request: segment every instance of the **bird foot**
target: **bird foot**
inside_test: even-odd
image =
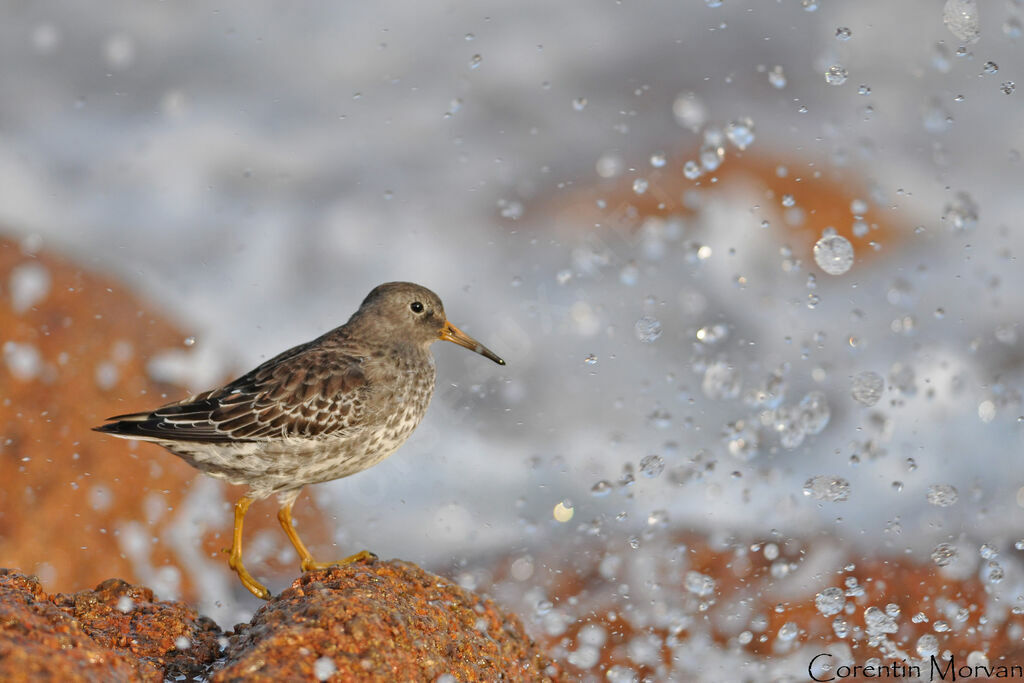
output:
[[[240,558],[231,557],[229,560],[229,566],[238,576],[243,585],[255,596],[263,600],[268,600],[272,597],[270,591],[253,577],[246,569],[242,563]]]
[[[374,560],[378,559],[377,555],[367,550],[366,549],[341,560],[330,562],[316,562],[311,557],[304,559],[301,563],[301,568],[303,572],[314,570],[323,569],[333,566],[341,566],[360,561]]]

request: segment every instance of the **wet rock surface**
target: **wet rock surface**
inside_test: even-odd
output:
[[[195,610],[180,603],[156,600],[151,589],[129,584],[119,579],[109,579],[93,590],[52,596],[51,600],[56,606],[79,622],[92,640],[98,645],[132,657],[137,661],[140,672],[147,675],[151,672],[159,677],[171,675],[199,676],[219,656],[221,630],[211,619],[198,616]]]
[[[156,600],[151,590],[113,578],[86,592],[46,595],[37,579],[3,569],[0,575],[0,680],[126,681],[177,678],[221,681],[320,680],[353,681],[444,680],[445,674],[458,681],[563,681],[561,669],[539,651],[517,617],[503,611],[492,602],[409,563],[372,561],[308,572],[259,610],[248,624],[237,625],[233,633],[223,634],[217,625],[181,603]]]
[[[51,680],[74,681],[163,681],[166,677],[200,675],[214,660],[218,651],[219,628],[209,620],[198,616],[194,610],[179,603],[156,601],[148,588],[132,586],[117,579],[107,580],[95,590],[76,593],[47,595],[35,578],[0,569],[0,679],[7,681]]]
[[[249,625],[241,625],[230,639],[226,666],[215,675],[213,681],[306,679],[336,677],[331,680],[436,680],[447,674],[460,681],[559,681],[559,669],[536,649],[517,617],[503,612],[492,602],[408,563],[371,561],[306,573],[258,612]]]

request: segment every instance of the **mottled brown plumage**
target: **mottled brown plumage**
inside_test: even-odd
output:
[[[247,588],[260,597],[269,597],[269,591],[248,574],[241,561],[241,530],[243,517],[251,502],[277,493],[280,501],[279,521],[301,557],[303,570],[324,565],[314,562],[291,524],[291,507],[303,486],[348,476],[376,464],[396,450],[407,439],[423,417],[434,389],[435,369],[429,346],[438,339],[453,341],[504,365],[504,361],[447,321],[441,301],[432,291],[411,283],[383,283],[372,291],[347,323],[310,342],[287,350],[227,385],[154,410],[112,417],[113,422],[94,429],[123,438],[154,441],[209,475],[249,487],[249,493],[236,504],[234,541],[229,562]]]

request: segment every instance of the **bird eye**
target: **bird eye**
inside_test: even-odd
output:
[[[418,301],[410,303],[410,307],[413,312],[418,314],[423,312],[424,308],[423,304]]]

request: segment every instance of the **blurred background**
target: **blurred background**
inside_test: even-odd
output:
[[[40,575],[49,590],[80,591],[116,572],[152,586],[162,598],[188,597],[223,625],[246,619],[259,604],[228,574],[223,554],[236,490],[200,477],[155,446],[118,444],[86,430],[110,413],[140,410],[208,388],[345,321],[373,285],[396,279],[423,283],[442,296],[450,319],[509,361],[501,368],[451,345],[437,345],[438,388],[424,424],[391,459],[363,474],[308,489],[295,512],[319,560],[364,549],[414,562],[505,598],[537,632],[552,635],[551,597],[538,589],[544,567],[573,547],[590,570],[609,558],[672,557],[673,534],[696,532],[717,548],[742,538],[842,548],[848,559],[896,556],[987,582],[997,557],[1004,608],[1019,603],[1018,539],[1024,525],[1021,309],[1020,150],[1024,143],[1022,3],[689,0],[681,2],[216,3],[7,4],[0,25],[0,218],[15,257],[1,287],[15,318],[70,290],[40,254],[61,254],[72,280],[80,270],[105,279],[65,317],[69,344],[93,343],[100,360],[70,360],[54,345],[53,368],[78,366],[90,398],[46,385],[48,356],[32,340],[1,332],[8,432],[33,423],[39,456],[25,456],[8,434],[2,562]],[[277,593],[299,572],[269,503],[253,509],[245,563]],[[120,332],[93,327],[117,322],[97,308],[108,297],[125,296]],[[69,431],[46,401],[74,399],[62,412],[79,420]],[[659,612],[645,596],[629,607],[653,624]],[[21,413],[9,398],[31,390],[43,397]],[[57,507],[53,518],[32,512],[45,490]],[[829,583],[811,571],[799,586],[814,592]],[[503,562],[516,589],[493,587]],[[125,380],[133,363],[143,379]]]

